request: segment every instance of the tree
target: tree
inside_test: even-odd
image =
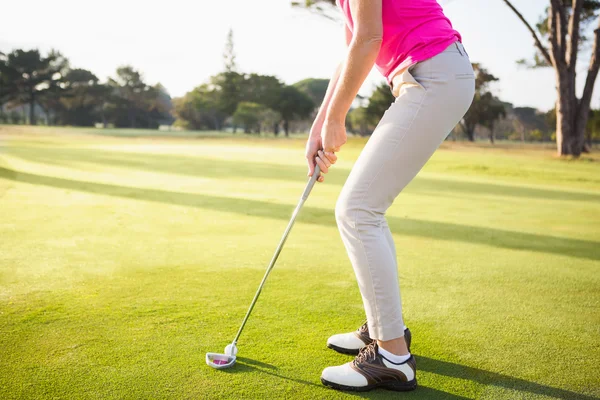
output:
[[[329,79],[322,79],[308,78],[291,85],[293,86],[310,97],[314,104],[320,105],[324,99],[329,83]]]
[[[290,121],[296,118],[300,119],[309,117],[315,106],[312,100],[308,96],[292,86],[284,86],[279,93],[279,98],[277,104],[274,108],[274,110],[280,113],[282,118],[284,131],[286,136],[289,136],[289,125]]]
[[[175,99],[173,102],[174,108],[174,113],[177,118],[177,123],[189,129],[196,129],[200,130],[204,129],[217,130],[222,127],[226,116],[219,108],[219,102],[220,94],[213,88],[209,85],[205,84],[197,87],[182,98]]]
[[[281,116],[278,112],[273,110],[269,108],[265,108],[259,115],[259,132],[268,130],[268,128],[272,128],[271,130],[276,136],[279,132],[279,124],[281,120]]]
[[[7,65],[7,57],[4,53],[0,52],[0,108],[8,99],[10,90],[8,86],[14,82],[14,78],[11,74],[16,72],[9,69]]]
[[[374,128],[372,122],[372,118],[368,114],[367,107],[356,107],[358,108],[351,109],[348,114],[346,124],[349,131],[351,132],[360,134],[362,136],[366,136],[371,134]]]
[[[509,0],[503,0],[508,6],[525,25],[533,37],[537,52],[534,57],[534,67],[549,66],[553,67],[556,76],[557,100],[556,104],[557,118],[556,130],[557,150],[559,155],[568,155],[579,156],[585,149],[584,135],[591,106],[591,100],[600,65],[600,19],[596,13],[600,6],[600,1],[594,0],[550,0],[545,19],[534,28],[527,21]],[[599,25],[594,31],[594,41],[591,52],[583,94],[579,99],[576,93],[577,66],[581,45],[589,40],[587,26],[597,19]]]
[[[594,141],[600,140],[600,110],[591,110],[586,131],[586,135],[587,145],[591,148]]]
[[[57,51],[51,50],[47,56],[43,57],[38,50],[16,50],[2,57],[4,61],[0,63],[0,72],[2,76],[2,96],[5,100],[17,105],[29,105],[29,123],[34,126],[36,122],[35,106],[41,102],[46,96],[59,91],[69,67],[68,60]]]
[[[101,119],[102,107],[109,92],[109,88],[99,83],[99,79],[90,71],[83,69],[71,69],[65,76],[60,91],[55,91],[44,97],[40,104],[45,111],[50,123],[50,116],[52,112],[55,116],[56,120],[55,122],[68,125],[91,126],[96,122]]]
[[[499,80],[478,63],[474,63],[473,67],[475,74],[475,93],[473,102],[460,123],[469,141],[475,141],[475,129],[477,125],[487,127],[490,131],[490,142],[494,142],[493,128],[496,120],[505,114],[504,106],[489,90],[489,84]]]
[[[276,136],[279,132],[279,124],[281,120],[281,114],[274,110],[278,107],[281,95],[281,91],[286,85],[274,76],[254,74],[254,73],[245,76],[242,86],[242,92],[241,97],[243,101],[258,103],[266,106],[267,110],[263,116],[261,124],[263,125],[270,124]]]
[[[233,115],[234,123],[244,126],[244,133],[252,133],[253,129],[256,132],[260,133],[261,127],[261,117],[263,113],[267,110],[267,107],[261,104],[249,102],[240,102],[234,114]]]
[[[174,108],[172,99],[166,88],[160,83],[153,86],[153,92],[157,95],[151,107],[150,111],[154,119],[161,124],[171,125],[174,122],[173,111]]]
[[[322,3],[332,5],[336,5],[336,0],[304,0],[300,1],[292,1],[292,5],[295,6],[300,6],[310,8],[312,7],[319,11],[323,10],[319,3]]]
[[[367,116],[372,124],[377,124],[382,117],[385,112],[389,109],[391,105],[395,100],[395,98],[392,93],[388,84],[383,83],[376,87],[376,88],[369,99],[368,105],[366,108],[366,112]]]
[[[237,67],[235,61],[235,57],[233,37],[233,31],[230,29],[228,33],[227,39],[223,56],[224,59],[225,71],[214,78],[213,83],[220,88],[220,110],[228,116],[232,115],[235,111],[241,99],[241,85],[243,81],[243,76],[237,72]]]
[[[158,110],[157,102],[160,95],[156,87],[150,86],[144,82],[142,74],[131,66],[122,66],[117,69],[115,77],[108,80],[108,85],[111,89],[111,94],[104,109],[105,113],[110,120],[117,126],[127,126],[133,128],[140,126],[148,128],[156,128],[159,123],[160,116],[152,110]]]
[[[243,101],[256,103],[265,105],[269,108],[274,109],[280,101],[280,93],[285,84],[277,78],[273,76],[263,75],[252,73],[244,77],[241,86],[241,94],[240,96]]]
[[[336,20],[337,14],[333,14],[329,12],[336,4],[336,0],[303,0],[299,1],[295,0],[291,2],[292,6],[305,8],[311,11],[313,11],[332,20]],[[325,7],[322,6],[325,5]]]

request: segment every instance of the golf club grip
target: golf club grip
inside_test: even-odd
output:
[[[314,185],[318,178],[320,174],[320,168],[318,164],[315,164],[315,169],[302,195],[302,200],[306,201],[308,197],[314,186]]]

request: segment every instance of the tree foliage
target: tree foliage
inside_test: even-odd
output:
[[[308,96],[293,86],[284,86],[279,93],[279,97],[277,107],[273,108],[280,113],[282,118],[284,132],[288,137],[289,133],[289,123],[294,119],[303,119],[308,117],[316,106]]]
[[[27,51],[18,49],[2,57],[0,64],[0,70],[2,85],[0,95],[3,101],[16,105],[29,105],[29,124],[36,124],[35,106],[46,97],[55,95],[62,90],[62,85],[69,66],[68,60],[56,51],[50,51],[45,57],[37,50],[31,50]]]
[[[334,8],[336,4],[336,0],[294,0],[290,2],[292,6],[300,8],[304,8],[317,13],[330,19],[336,20],[337,13],[334,14],[330,12],[332,8]]]
[[[494,124],[500,117],[505,116],[505,108],[501,101],[496,98],[490,91],[489,87],[492,82],[499,81],[496,77],[490,73],[478,63],[474,63],[473,67],[475,74],[475,92],[474,99],[468,111],[461,122],[463,130],[469,141],[475,141],[475,130],[478,125],[486,127],[490,130],[490,141],[494,142],[493,130]]]
[[[169,110],[165,109],[164,102],[165,99],[163,86],[151,86],[144,82],[142,74],[137,70],[130,66],[122,66],[117,69],[115,77],[109,78],[107,86],[110,88],[110,93],[103,108],[106,118],[115,125],[120,126],[151,128],[157,128],[161,122],[170,120]]]
[[[381,118],[385,112],[391,105],[395,100],[395,98],[392,93],[388,84],[383,83],[376,87],[369,99],[368,105],[366,109],[367,116],[372,123],[376,124]]]
[[[47,115],[54,114],[54,123],[69,125],[89,126],[95,122],[102,120],[102,109],[105,101],[110,91],[108,87],[100,83],[98,78],[90,71],[83,69],[71,69],[66,73],[63,84],[61,93],[57,93],[52,96],[48,96],[40,102]]]
[[[220,95],[216,89],[212,88],[209,85],[205,84],[197,87],[193,90],[189,92],[183,97],[174,100],[174,112],[179,124],[186,128],[190,129],[201,130],[205,129],[212,130],[220,130],[227,115],[221,111],[219,104]]]
[[[296,82],[293,86],[310,97],[314,104],[321,104],[325,96],[329,83],[329,79],[322,79],[309,78]]]
[[[268,109],[265,105],[251,102],[240,102],[233,116],[233,119],[235,123],[244,127],[244,133],[250,133],[255,132],[260,133],[262,127],[261,123],[264,115]]]

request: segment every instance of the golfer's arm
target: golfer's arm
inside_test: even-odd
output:
[[[341,72],[343,68],[344,62],[342,61],[337,67],[328,85],[325,96],[317,114],[315,121],[315,123],[321,124],[324,122],[327,112],[330,103],[338,83]],[[344,29],[346,44],[348,47],[352,39],[352,34],[346,25]]]
[[[352,39],[348,48],[345,62],[344,62],[326,113],[326,120],[330,120],[344,123],[346,115],[360,88],[373,67],[381,46],[383,36],[382,17],[382,0],[350,0],[351,11],[354,18],[354,30]]]
[[[341,71],[343,67],[343,63],[340,63],[337,67],[328,85],[325,96],[315,119],[315,124],[321,125],[325,120],[328,108],[332,97],[338,82]]]

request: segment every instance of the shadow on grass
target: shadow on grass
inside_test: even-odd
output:
[[[271,364],[266,363],[247,358],[243,357],[237,357],[237,362],[242,362],[243,364],[247,364],[250,366],[260,368],[266,368],[271,370],[275,370],[278,368],[277,367]]]
[[[257,372],[299,384],[314,387],[326,391],[333,391],[334,389],[329,388],[319,383],[316,383],[305,380],[287,376],[277,372],[277,368],[272,365],[256,361],[251,359],[238,357],[238,362],[234,368],[223,370],[227,373],[235,374],[251,372]],[[467,398],[438,390],[429,387],[419,386],[417,390],[413,392],[403,394],[403,397],[410,398],[445,400],[462,400]],[[360,393],[344,392],[348,396],[352,396],[371,399],[388,399],[393,392],[382,390],[376,390],[366,393]]]
[[[475,227],[443,222],[427,221],[408,218],[388,217],[390,228],[397,234],[449,241],[456,241],[480,244],[503,248],[563,255],[600,261],[600,246],[598,242],[489,228]],[[72,180],[22,172],[0,167],[0,178],[12,181],[124,198],[200,208],[260,217],[289,220],[293,206],[254,200],[148,189]],[[314,207],[303,207],[301,222],[328,226],[335,226],[333,211]]]
[[[570,391],[543,385],[533,382],[497,373],[458,364],[417,355],[418,370],[424,371],[452,378],[467,380],[483,385],[500,387],[518,392],[546,396],[558,399],[571,400],[599,400],[598,398]],[[234,374],[249,372],[257,372],[304,385],[320,388],[326,390],[333,390],[312,382],[287,376],[277,372],[277,368],[272,365],[246,358],[239,358],[235,368],[223,371]],[[467,398],[420,385],[416,391],[402,394],[406,398],[459,400]],[[388,398],[391,392],[383,390],[377,390],[366,393],[346,393],[358,397],[373,399]]]
[[[501,387],[521,392],[526,392],[537,395],[547,396],[559,399],[572,400],[599,400],[599,398],[539,384],[505,375],[449,362],[416,355],[418,369],[424,371],[450,377],[474,381],[485,385]]]
[[[166,173],[214,178],[224,178],[239,177],[255,179],[273,179],[291,181],[301,181],[305,179],[306,171],[304,167],[263,163],[250,163],[219,160],[194,156],[161,154],[147,154],[79,148],[36,147],[17,146],[9,148],[9,153],[27,160],[55,165],[66,165],[70,163],[87,163]],[[409,192],[430,194],[453,193],[507,197],[556,200],[600,202],[600,195],[566,190],[553,190],[511,185],[460,181],[418,176],[407,188]],[[328,183],[342,185],[350,171],[337,168],[335,173],[330,174],[327,179]]]

